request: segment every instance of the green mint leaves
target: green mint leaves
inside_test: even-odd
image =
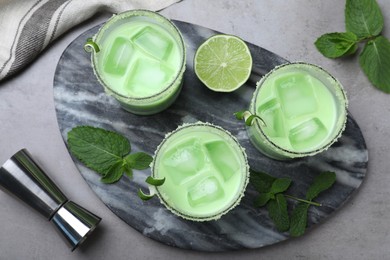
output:
[[[375,0],[347,0],[345,10],[345,20],[346,30],[355,34],[360,38],[367,38],[379,35],[382,31],[384,22],[382,14],[379,6]]]
[[[273,221],[278,230],[283,231],[287,231],[289,228],[290,223],[289,222],[289,217],[287,207],[287,203],[286,198],[282,195],[284,194],[277,194],[274,199],[271,199],[267,204],[267,209],[269,213],[269,216]]]
[[[283,178],[277,179],[267,174],[259,172],[251,172],[251,183],[255,186],[256,190],[260,193],[258,197],[255,201],[255,207],[261,207],[267,205],[269,216],[273,221],[278,230],[283,231],[287,231],[289,228],[289,218],[287,208],[287,202],[285,198],[282,193],[288,189],[291,183],[291,179]]]
[[[358,46],[357,44],[358,40],[357,36],[353,33],[349,32],[341,33],[335,32],[337,33],[333,33],[325,34],[318,38],[315,44],[318,49],[323,55],[329,58],[336,58],[346,56],[352,54],[357,50]]]
[[[336,180],[336,174],[332,172],[322,172],[315,178],[313,183],[312,184],[308,189],[306,195],[306,200],[312,201],[314,199],[322,192],[328,189],[333,185]]]
[[[104,183],[112,183],[116,182],[125,174],[130,177],[132,176],[132,169],[142,170],[148,168],[152,160],[151,156],[145,153],[141,152],[130,154],[131,150],[131,146],[128,140],[123,136],[117,133],[103,129],[89,126],[78,126],[68,132],[68,142],[69,148],[72,154],[89,168],[102,175],[101,181]]]
[[[381,35],[384,24],[384,20],[379,6],[376,0],[347,0],[345,8],[345,20],[346,32],[339,32],[324,34],[316,40],[315,45],[320,52],[326,57],[331,58],[337,58],[347,56],[356,53],[359,43],[364,42],[365,46],[359,57],[359,62],[363,71],[374,86],[387,93],[390,93],[390,44],[389,40]]]
[[[293,211],[291,217],[290,228],[289,232],[291,236],[295,236],[295,237],[303,235],[305,231],[307,224],[307,215],[310,204],[300,201],[296,206]],[[308,189],[306,195],[306,200],[310,202],[318,196],[322,192],[328,189],[333,185],[336,180],[336,175],[332,172],[323,172],[318,175],[314,180],[312,184]]]
[[[266,206],[270,217],[278,230],[282,232],[289,231],[291,236],[301,236],[306,231],[308,210],[311,205],[318,206],[322,205],[313,201],[320,193],[330,188],[334,183],[336,179],[335,173],[331,172],[324,172],[318,175],[307,191],[305,199],[301,199],[284,193],[286,192],[293,181],[287,178],[276,178],[262,172],[251,171],[250,182],[259,193],[259,194],[254,203],[256,207],[261,207]],[[290,218],[288,211],[287,202],[286,198],[298,201],[292,212]]]
[[[133,169],[139,170],[148,169],[153,158],[148,154],[141,152],[131,153],[131,146],[128,140],[123,136],[117,133],[103,129],[89,126],[79,126],[72,129],[68,133],[68,142],[69,148],[72,154],[89,168],[102,175],[101,182],[109,184],[117,182],[125,173],[130,179],[133,175]],[[144,181],[150,186],[162,186],[166,178],[159,179],[150,176]],[[148,200],[154,197],[155,193],[145,194],[140,188],[137,195],[143,200]],[[153,187],[148,190],[154,191]]]
[[[376,86],[385,92],[390,93],[390,43],[388,39],[382,36],[379,36],[374,39],[369,41],[364,48],[360,56],[359,62],[363,70],[367,76],[370,81]]]
[[[290,227],[289,232],[291,236],[297,237],[303,235],[306,229],[307,224],[308,212],[308,211],[310,204],[302,203],[304,202],[299,202],[295,207],[293,211],[291,216]]]

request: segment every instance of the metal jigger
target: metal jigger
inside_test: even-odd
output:
[[[66,197],[54,183],[34,161],[26,149],[22,149],[15,154],[8,160],[4,163],[0,169],[0,186],[26,203],[43,215],[47,219],[56,227],[70,245],[72,251],[78,247],[95,228],[102,219],[97,216],[69,200]]]

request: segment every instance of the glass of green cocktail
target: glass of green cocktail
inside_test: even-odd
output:
[[[157,149],[151,166],[153,177],[159,179],[165,178],[164,184],[156,188],[156,192],[163,204],[175,214],[189,220],[198,221],[203,221],[217,219],[238,205],[243,195],[249,179],[249,168],[245,152],[236,139],[226,130],[211,124],[198,122],[194,124],[185,124],[166,136]]]
[[[251,141],[256,148],[269,157],[280,160],[314,155],[327,149],[340,137],[345,127],[347,118],[347,97],[340,82],[323,69],[315,65],[301,62],[295,62],[282,65],[277,67],[262,78],[258,83],[250,105],[250,113],[258,116],[263,120],[254,120],[252,125],[247,130]]]
[[[124,109],[135,114],[146,115],[157,113],[165,109],[171,105],[180,93],[185,69],[186,57],[184,42],[181,34],[176,26],[166,18],[157,13],[144,10],[134,10],[115,15],[104,24],[93,38],[86,41],[85,49],[92,52],[91,61],[95,74],[107,93],[116,98]]]

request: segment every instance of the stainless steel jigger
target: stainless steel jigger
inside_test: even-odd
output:
[[[22,149],[15,154],[8,160],[4,163],[0,169],[0,184],[4,189],[13,194],[39,212],[55,226],[63,236],[73,250],[77,248],[95,228],[102,219],[97,216],[69,200],[66,197],[54,183],[34,161],[26,149]]]

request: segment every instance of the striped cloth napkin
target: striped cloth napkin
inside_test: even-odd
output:
[[[182,0],[153,0],[151,1],[143,0],[40,0],[0,0],[0,81],[16,73],[22,69],[33,60],[52,41],[72,27],[86,20],[98,12],[106,11],[107,12],[116,13],[132,9],[146,9],[155,11],[160,10],[168,6]]]

